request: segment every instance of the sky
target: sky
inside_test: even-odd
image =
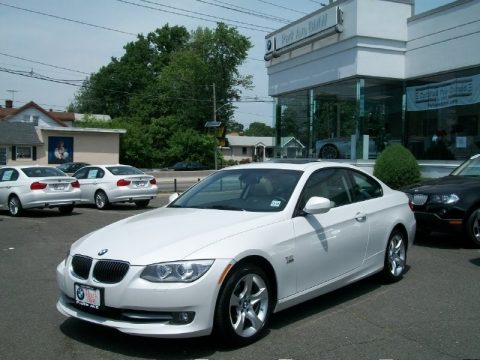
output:
[[[253,75],[253,90],[243,92],[244,102],[236,103],[235,120],[246,126],[253,122],[263,122],[271,126],[273,122],[273,105],[268,95],[268,76],[263,59],[266,35],[320,8],[327,0],[244,0],[240,1],[230,0],[0,0],[0,104],[4,105],[6,99],[14,99],[14,107],[20,107],[31,100],[46,109],[64,111],[73,100],[78,87],[57,82],[66,80],[74,84],[81,84],[81,80],[110,62],[111,57],[121,57],[124,52],[123,45],[136,39],[136,34],[146,34],[166,24],[184,26],[191,31],[200,26],[214,28],[219,20],[236,27],[240,33],[248,37],[253,45],[246,61],[240,68],[241,73]],[[453,0],[416,0],[415,10],[417,14],[448,3]],[[27,75],[31,73],[35,76],[48,77],[50,81],[37,79]]]

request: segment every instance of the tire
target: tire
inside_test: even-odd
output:
[[[263,270],[257,266],[250,264],[243,264],[238,269],[233,271],[226,281],[220,293],[215,311],[214,328],[215,333],[222,338],[223,342],[232,346],[243,346],[254,342],[259,339],[267,324],[270,317],[272,306],[272,292],[269,279]]]
[[[107,209],[110,205],[110,203],[108,197],[104,191],[100,190],[98,190],[95,194],[94,199],[95,205],[97,208],[98,209],[103,210]]]
[[[335,145],[331,144],[325,144],[320,150],[320,158],[325,159],[338,159],[339,155],[339,153],[338,149]]]
[[[60,213],[60,214],[65,215],[69,215],[73,212],[74,208],[74,205],[68,205],[64,206],[60,206],[58,209]]]
[[[137,208],[141,208],[139,209],[145,208],[147,207],[150,201],[151,200],[139,200],[134,202]]]
[[[401,231],[397,230],[393,230],[391,234],[387,243],[386,251],[385,255],[384,266],[382,273],[383,277],[387,282],[391,283],[399,281],[403,277],[406,267],[407,250],[406,237]]]
[[[8,201],[8,206],[9,214],[13,217],[18,217],[22,215],[23,213],[23,208],[20,199],[15,195],[11,195]]]
[[[472,212],[468,218],[466,225],[465,232],[467,242],[468,240],[468,245],[472,246],[476,248],[480,248],[480,209],[477,209]]]

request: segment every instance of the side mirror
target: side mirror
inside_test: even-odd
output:
[[[307,202],[303,210],[305,213],[312,214],[320,214],[328,212],[333,206],[333,204],[329,199],[322,197],[311,197]]]
[[[177,199],[179,196],[179,194],[178,193],[174,193],[170,195],[168,199],[168,203],[170,203]]]

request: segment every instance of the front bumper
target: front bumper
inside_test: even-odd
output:
[[[464,227],[462,218],[455,218],[451,219],[441,218],[438,214],[434,213],[415,211],[415,217],[417,224],[417,230],[430,232],[434,231],[436,232],[456,234],[458,235],[462,234]]]
[[[87,280],[80,280],[71,274],[70,267],[71,256],[65,266],[64,261],[57,266],[57,282],[61,291],[57,304],[58,311],[66,316],[113,328],[128,334],[156,337],[177,338],[203,336],[211,333],[217,296],[220,286],[218,282],[222,273],[230,261],[222,259],[217,260],[203,277],[192,283],[152,283],[139,277],[145,266],[131,266],[126,276],[121,282],[114,284],[103,284],[92,280],[90,275]],[[74,290],[75,282],[103,289],[105,310],[84,309],[74,301]],[[168,314],[177,314],[183,312],[194,313],[193,320],[186,324],[180,324],[173,322],[168,318]],[[133,314],[133,318],[128,316],[122,316],[122,314]],[[141,315],[137,321],[135,315]]]

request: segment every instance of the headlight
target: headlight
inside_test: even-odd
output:
[[[454,204],[458,202],[460,198],[455,194],[451,194],[447,195],[431,195],[430,198],[429,202],[431,203],[442,204],[446,204],[450,205]]]
[[[206,273],[214,262],[214,260],[195,260],[191,261],[183,261],[167,263],[163,263],[148,265],[143,271],[140,278],[153,282],[192,282],[198,279]]]

